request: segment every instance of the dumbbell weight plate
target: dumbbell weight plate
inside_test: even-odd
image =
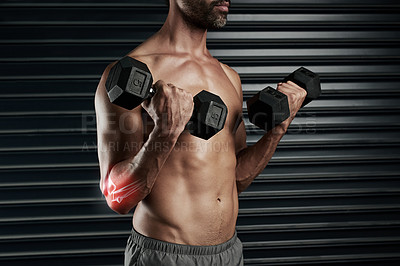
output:
[[[307,91],[307,95],[302,105],[302,107],[304,106],[313,100],[318,98],[321,92],[320,81],[319,75],[303,67],[301,67],[289,75],[284,79],[284,82],[291,81],[295,83]]]
[[[193,135],[207,140],[223,129],[226,119],[228,110],[227,107],[219,96],[216,95],[207,91],[203,90],[194,96],[193,100],[194,102],[194,107],[193,114],[191,118],[186,127],[191,133]]]
[[[269,86],[264,89],[251,98],[247,100],[247,106],[250,122],[263,129],[268,131],[277,125],[281,123],[289,117],[290,113],[287,96],[283,93],[272,88]]]
[[[127,56],[119,60],[111,69],[106,84],[107,93],[111,102],[126,109],[131,110],[141,104],[145,98],[149,97],[150,91],[153,81],[151,73],[146,64]]]

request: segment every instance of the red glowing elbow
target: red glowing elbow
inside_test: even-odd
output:
[[[108,205],[115,211],[122,214],[126,213],[135,206],[141,199],[142,191],[145,184],[145,180],[136,180],[125,185],[120,185],[122,184],[117,185],[111,180],[110,176],[107,176],[104,181],[103,186],[103,195],[106,197]],[[128,208],[128,211],[125,210]],[[130,206],[130,208],[127,207]]]

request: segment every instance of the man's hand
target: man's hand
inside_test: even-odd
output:
[[[155,129],[159,131],[163,137],[177,137],[181,134],[192,115],[194,103],[193,102],[193,96],[189,93],[180,88],[176,87],[172,84],[167,84],[163,81],[159,80],[152,86],[156,91],[155,95],[149,100],[143,101],[142,106],[147,112],[153,120],[155,124]]]
[[[285,131],[286,132],[290,124],[295,117],[299,109],[301,108],[305,98],[306,98],[307,94],[306,90],[302,88],[293,82],[291,81],[287,81],[289,82],[284,82],[278,83],[278,85],[277,90],[283,93],[287,96],[289,105],[290,113],[290,114],[289,118],[284,121],[279,125],[280,129]]]

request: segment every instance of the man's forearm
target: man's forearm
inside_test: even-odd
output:
[[[274,153],[279,142],[285,133],[285,130],[280,127],[277,127],[272,130],[267,132],[257,143],[240,151],[237,155],[236,179],[238,194],[245,190],[266,166],[272,157]]]
[[[108,205],[115,211],[123,214],[128,212],[149,194],[155,182],[159,172],[174,147],[177,140],[178,136],[174,137],[162,135],[160,130],[154,129],[147,140],[135,156],[120,162],[113,166],[109,173],[105,178],[103,186],[103,193],[106,198]]]

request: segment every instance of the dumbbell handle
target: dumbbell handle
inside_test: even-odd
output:
[[[156,91],[152,86],[149,90],[149,98],[153,97],[155,95]]]

